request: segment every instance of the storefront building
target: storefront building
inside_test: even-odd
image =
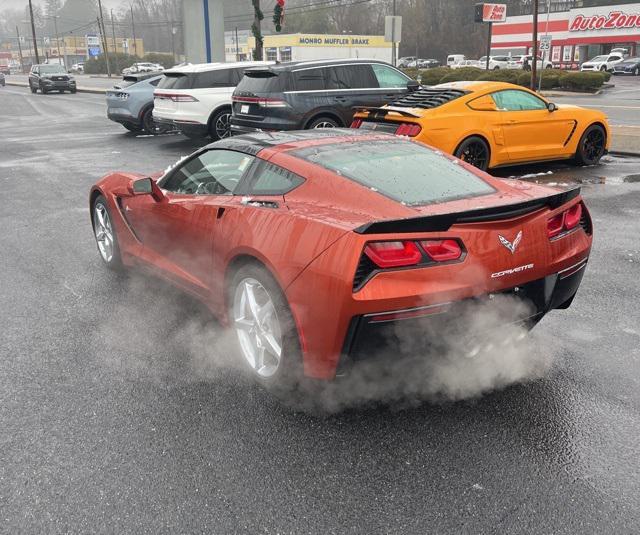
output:
[[[384,41],[384,36],[342,34],[344,35],[310,34],[276,34],[264,36],[264,59],[272,61],[301,61],[327,59],[361,58],[382,60],[392,62],[392,43]],[[245,48],[240,42],[240,48],[247,51],[250,56],[255,46],[255,38],[250,35]]]
[[[549,34],[552,40],[550,58],[556,67],[575,70],[583,62],[599,54],[606,54],[617,48],[625,50],[627,55],[634,56],[640,55],[640,3],[608,4],[604,2],[597,6],[583,7],[588,2],[575,2],[576,5],[565,11],[539,14],[538,36]],[[516,54],[531,53],[532,29],[532,15],[507,16],[506,23],[494,24],[491,45],[493,54]],[[542,10],[546,2],[540,1]]]

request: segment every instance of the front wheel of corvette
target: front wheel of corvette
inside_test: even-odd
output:
[[[472,136],[463,141],[455,152],[455,156],[461,160],[484,171],[488,169],[490,158],[490,149],[486,142],[481,138],[477,136]]]
[[[577,164],[585,166],[588,165],[594,165],[598,163],[604,154],[606,145],[606,134],[603,128],[598,125],[592,125],[586,129],[579,142],[575,158]]]
[[[92,216],[94,235],[99,253],[104,263],[111,269],[116,270],[120,270],[122,266],[121,258],[116,235],[111,216],[106,200],[101,194],[94,202],[92,210]]]
[[[239,269],[234,275],[229,290],[229,317],[231,328],[235,330],[240,355],[243,362],[257,381],[273,391],[290,391],[295,386],[300,375],[301,361],[301,353],[297,329],[284,294],[271,274],[264,268],[255,264],[247,264]]]

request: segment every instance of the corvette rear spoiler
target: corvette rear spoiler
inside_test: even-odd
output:
[[[354,229],[355,233],[364,234],[409,233],[418,232],[445,232],[454,224],[483,222],[514,218],[531,213],[544,207],[554,209],[566,203],[580,195],[581,188],[577,187],[560,193],[523,202],[492,207],[475,209],[466,211],[428,216],[371,222]]]
[[[422,115],[412,112],[408,111],[404,109],[390,108],[374,107],[354,106],[353,108],[355,112],[366,112],[373,115],[374,117],[379,119],[383,118],[388,114],[392,112],[407,117],[420,118]]]

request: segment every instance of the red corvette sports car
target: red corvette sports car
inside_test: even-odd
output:
[[[578,189],[564,191],[520,181],[496,179],[456,159],[407,138],[350,129],[330,129],[299,132],[260,133],[229,138],[204,147],[156,179],[117,171],[104,177],[90,190],[90,210],[99,253],[108,267],[141,266],[203,300],[222,323],[237,332],[239,354],[261,382],[276,386],[302,372],[308,377],[331,379],[370,354],[390,327],[407,322],[420,327],[437,318],[449,318],[460,304],[498,293],[516,295],[531,304],[531,315],[520,320],[532,326],[549,310],[569,307],[582,279],[592,243],[592,222]]]

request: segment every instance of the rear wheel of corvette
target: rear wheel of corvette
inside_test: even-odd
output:
[[[309,124],[308,129],[329,128],[338,128],[339,124],[334,119],[327,117],[320,117],[315,119]]]
[[[473,136],[466,139],[462,142],[454,153],[456,157],[486,172],[490,159],[490,151],[486,142],[481,138],[477,136]]]
[[[213,141],[229,137],[231,132],[230,127],[230,119],[232,114],[230,109],[222,109],[214,114],[209,121],[209,134]]]
[[[295,387],[300,373],[300,347],[297,329],[284,294],[271,274],[264,268],[255,264],[247,264],[239,269],[234,275],[229,291],[229,315],[231,327],[235,330],[241,357],[251,371],[254,378],[269,389],[287,391]]]
[[[98,250],[103,261],[110,269],[116,270],[120,270],[122,266],[121,258],[116,235],[110,213],[105,198],[101,195],[96,198],[92,210],[92,215],[94,234]]]
[[[606,140],[606,134],[602,127],[598,125],[592,125],[586,129],[579,142],[575,158],[576,162],[580,165],[593,165],[597,164],[605,152]]]

